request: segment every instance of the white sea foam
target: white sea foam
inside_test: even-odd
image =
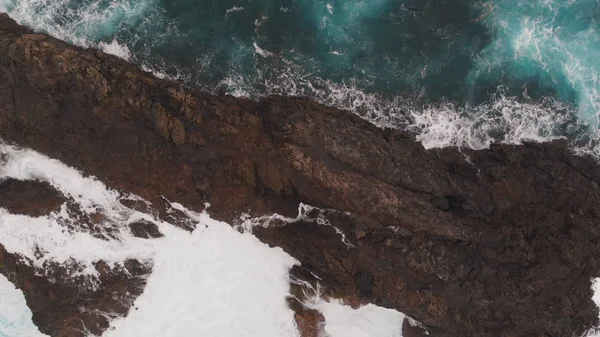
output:
[[[562,137],[574,138],[560,127],[568,117],[564,114],[557,114],[552,105],[560,105],[556,102],[549,105],[527,100],[527,92],[520,98],[502,96],[501,91],[488,102],[477,106],[458,106],[444,102],[429,106],[423,106],[415,103],[414,99],[405,97],[385,97],[365,90],[364,84],[351,79],[338,83],[311,73],[295,62],[275,54],[259,46],[259,40],[254,40],[253,49],[257,59],[268,59],[270,63],[266,68],[258,66],[255,74],[242,75],[243,70],[235,69],[218,84],[215,88],[225,87],[231,95],[256,98],[272,94],[311,97],[323,104],[351,111],[378,126],[413,130],[426,148],[456,146],[480,149],[488,147],[493,142],[520,144],[525,140],[547,141]],[[94,46],[94,42],[114,35],[120,23],[136,23],[154,4],[154,0],[147,0],[133,3],[126,1],[111,2],[108,6],[101,0],[95,0],[85,6],[71,10],[66,0],[53,1],[43,0],[0,0],[0,11],[6,11],[19,22],[57,37],[86,47]],[[513,42],[515,55],[537,55],[533,52],[539,49],[540,41],[552,40],[555,32],[533,27],[524,22]],[[572,79],[586,75],[585,85],[579,93],[583,101],[589,101],[582,96],[599,96],[589,88],[595,88],[595,77],[577,62],[564,63],[563,71]],[[577,153],[587,153],[600,157],[600,133],[596,130],[587,130],[587,137],[593,141],[573,146]],[[102,42],[95,47],[128,60],[133,57],[128,47],[114,40]],[[178,80],[187,79],[190,75],[179,70],[177,76],[169,76],[155,66],[141,64],[142,68],[151,72],[158,77]],[[490,67],[488,58],[481,57],[476,69]],[[262,16],[255,21],[257,29],[269,18]],[[235,6],[226,11],[226,16],[244,8]],[[333,3],[324,3],[329,12],[334,10]],[[331,54],[341,56],[342,52],[335,50]],[[69,18],[59,23],[56,18]],[[499,19],[494,21],[499,25],[504,21]]]
[[[329,14],[333,14],[334,12],[334,6],[330,3],[329,2],[326,6],[327,10],[328,10]]]
[[[297,331],[291,310],[286,305],[285,298],[289,290],[288,270],[296,261],[278,248],[270,248],[248,233],[240,233],[227,224],[211,220],[207,215],[190,212],[177,203],[173,206],[186,211],[189,217],[200,224],[192,234],[164,222],[155,222],[165,237],[160,239],[148,240],[133,237],[126,228],[127,223],[143,217],[152,222],[152,217],[126,208],[119,203],[119,193],[108,189],[100,182],[60,163],[30,150],[20,150],[4,144],[2,151],[5,161],[0,171],[0,176],[21,179],[34,179],[46,181],[64,194],[76,200],[86,213],[103,212],[110,222],[121,225],[117,240],[100,240],[83,231],[66,231],[56,219],[57,214],[38,218],[10,214],[0,210],[0,241],[9,252],[20,254],[32,260],[37,268],[43,268],[43,261],[53,261],[64,265],[71,261],[88,266],[87,272],[93,277],[95,271],[90,263],[100,260],[118,263],[130,258],[154,261],[154,269],[144,293],[135,303],[136,309],[127,318],[113,322],[113,328],[107,336],[188,336],[202,332],[211,335],[244,336],[297,336]],[[35,252],[40,250],[44,253],[42,258]]]
[[[557,101],[549,100],[544,104],[520,102],[516,98],[499,95],[493,99],[476,107],[458,107],[450,103],[410,110],[413,122],[408,128],[417,134],[417,139],[427,148],[436,148],[452,146],[465,147],[476,149],[488,148],[492,143],[497,142],[512,144],[520,144],[525,141],[545,142],[564,137],[561,133],[560,126],[568,122],[570,117],[568,108]]]
[[[29,263],[43,274],[45,265],[49,263],[57,263],[67,267],[73,267],[73,277],[83,276],[93,288],[97,285],[97,272],[92,263],[102,260],[111,266],[121,265],[126,259],[135,258],[143,262],[151,258],[154,250],[151,244],[146,240],[133,237],[128,227],[128,223],[144,218],[151,220],[150,216],[134,211],[123,206],[118,201],[120,194],[115,191],[107,189],[104,184],[92,177],[84,177],[81,173],[57,161],[30,150],[20,149],[7,145],[1,145],[0,149],[4,162],[0,169],[0,178],[12,178],[22,180],[35,180],[46,181],[68,198],[73,200],[84,214],[102,214],[105,222],[120,240],[106,240],[91,235],[86,229],[86,224],[81,224],[75,229],[70,229],[65,225],[80,221],[69,212],[65,203],[61,209],[46,216],[34,218],[28,216],[11,214],[0,208],[0,241],[9,252],[25,257]]]
[[[231,8],[227,10],[226,9],[225,18],[227,18],[228,17],[230,13],[237,12],[239,12],[244,11],[244,7],[239,7],[235,6]]]
[[[114,329],[104,334],[109,337],[154,336],[274,336],[289,337],[298,336],[292,312],[287,306],[284,298],[289,292],[288,270],[296,261],[278,248],[272,249],[249,234],[241,234],[233,230],[228,224],[212,220],[205,214],[192,214],[193,218],[199,223],[197,229],[191,234],[173,227],[161,228],[166,235],[166,239],[158,242],[153,272],[143,293],[134,304],[135,308],[127,318],[113,321],[111,325]]]
[[[0,166],[0,177],[11,178],[22,180],[36,180],[45,181],[49,183],[65,195],[76,200],[82,206],[82,210],[87,213],[95,213],[98,209],[113,210],[117,211],[118,199],[120,195],[117,191],[107,189],[105,185],[93,177],[84,177],[80,171],[71,168],[57,160],[50,158],[39,153],[28,149],[21,149],[10,145],[2,144],[0,147],[0,151],[3,155],[3,159],[4,163]]]
[[[552,82],[559,93],[565,90],[572,90],[576,96],[579,118],[597,128],[600,108],[600,100],[597,59],[599,38],[596,21],[585,18],[588,13],[598,13],[597,0],[581,0],[579,1],[537,1],[533,2],[513,1],[505,1],[495,4],[491,2],[481,2],[475,6],[486,7],[483,24],[488,26],[495,38],[480,54],[472,72],[497,70],[509,61],[513,72],[533,74],[542,77],[544,82]]]
[[[72,2],[68,0],[0,0],[0,12],[5,12],[18,22],[39,31],[43,31],[57,38],[85,47],[94,46],[91,38],[100,39],[110,36],[118,29],[120,24],[132,24],[145,17],[145,12],[153,5],[154,0],[133,1],[117,1],[93,0],[85,3],[85,6],[72,6]],[[59,20],[59,18],[68,18],[68,20]]]
[[[344,305],[342,301],[335,300],[323,301],[316,307],[325,316],[325,325],[324,330],[331,337],[362,337],[367,336],[390,337],[402,337],[402,327],[404,319],[404,315],[394,310],[386,309],[370,304],[354,309],[352,307]]]
[[[106,53],[117,56],[125,60],[129,61],[131,57],[131,52],[127,46],[119,44],[116,40],[113,39],[110,43],[102,42],[99,43],[98,46],[100,49]]]
[[[253,44],[255,51],[255,53],[263,57],[267,57],[272,56],[272,53],[259,47],[256,41],[254,41]]]
[[[321,312],[325,319],[323,332],[328,337],[365,337],[369,336],[388,337],[402,337],[402,328],[404,320],[409,318],[397,311],[380,307],[370,304],[364,305],[355,309],[345,304],[342,300],[332,299],[324,300],[321,295],[321,290],[319,286],[315,288],[309,285],[308,291],[313,294],[303,303],[306,307]]]
[[[536,101],[505,95],[506,89],[502,87],[487,101],[477,106],[459,105],[449,102],[425,105],[417,104],[414,99],[402,97],[384,97],[378,94],[366,92],[351,80],[344,83],[337,83],[304,73],[302,68],[289,61],[279,59],[284,65],[272,76],[266,77],[259,73],[258,78],[264,77],[263,85],[258,89],[253,84],[255,78],[247,79],[238,74],[232,74],[221,82],[234,96],[251,97],[274,94],[304,97],[310,97],[323,104],[351,111],[379,127],[404,129],[414,132],[418,141],[426,148],[436,148],[453,146],[480,149],[487,148],[493,143],[521,144],[526,141],[546,142],[561,138],[573,139],[574,129],[579,128],[581,135],[586,128],[585,121],[577,121],[573,118],[577,112],[569,105],[551,98]],[[575,151],[600,156],[600,148],[595,140],[600,139],[600,134],[588,131],[591,142],[575,145]]]
[[[31,310],[27,306],[25,299],[21,291],[15,288],[15,286],[7,280],[4,276],[0,275],[0,337],[42,337],[47,335],[41,333],[33,323]]]
[[[101,260],[117,265],[130,257],[154,265],[143,294],[136,300],[128,316],[115,319],[104,335],[109,337],[154,336],[189,336],[196,335],[297,337],[298,333],[293,313],[284,300],[289,293],[289,269],[298,262],[279,248],[269,248],[250,233],[212,219],[205,213],[195,213],[176,203],[172,203],[173,207],[183,212],[198,225],[192,233],[121,205],[119,199],[126,196],[110,189],[93,177],[86,177],[80,172],[52,159],[30,150],[4,145],[0,146],[3,162],[0,168],[0,178],[46,181],[63,194],[73,200],[84,213],[105,215],[105,225],[111,228],[111,236],[101,239],[92,236],[81,222],[79,229],[67,229],[61,221],[77,221],[66,208],[47,216],[35,218],[11,214],[0,208],[0,242],[10,252],[22,255],[44,275],[45,262],[54,262],[66,266],[77,264],[77,268],[72,270],[73,276],[85,276],[98,283],[92,263]],[[333,300],[329,303],[317,303],[328,318],[327,329],[332,337],[347,336],[341,326],[366,336],[383,336],[381,324],[398,325],[398,315],[387,315],[372,306],[354,311]],[[9,331],[7,337],[18,336],[10,331],[23,331],[24,336],[40,336],[30,326],[31,313],[23,307],[23,299],[11,284],[0,278],[0,306],[6,303],[17,303],[19,310],[9,314],[0,311],[0,337],[3,331]],[[133,236],[126,225],[141,219],[154,222],[165,236],[157,239],[141,239]],[[301,204],[299,216],[324,225],[322,211]],[[132,195],[126,195],[128,199],[144,200]],[[10,295],[11,300],[4,300],[5,293]],[[351,315],[350,319],[344,321],[343,315]],[[348,322],[355,322],[355,327],[348,326]]]
[[[592,280],[592,289],[594,293],[592,299],[596,305],[600,308],[600,278],[596,278]],[[600,337],[600,327],[596,328],[594,328],[589,331],[585,333],[583,337]],[[599,320],[600,318],[600,313],[599,315]]]

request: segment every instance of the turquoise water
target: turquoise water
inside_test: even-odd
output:
[[[493,7],[488,3],[478,5],[477,12],[488,13],[482,21],[494,38],[475,58],[467,82],[469,86],[469,98],[477,97],[479,88],[484,88],[490,84],[505,84],[518,94],[519,90],[527,96],[533,87],[537,95],[551,95],[576,105],[581,117],[597,126],[599,102],[597,77],[600,70],[600,38],[597,19],[600,18],[599,2],[590,0],[564,1],[516,1],[495,1]]]
[[[323,103],[348,109],[379,125],[405,128],[416,132],[427,147],[456,145],[482,148],[494,141],[519,142],[525,139],[547,140],[557,137],[569,137],[577,149],[597,153],[599,97],[598,88],[600,36],[598,32],[599,4],[594,0],[555,0],[533,1],[511,0],[481,1],[452,0],[147,0],[0,0],[0,8],[22,23],[80,45],[118,47],[123,56],[147,69],[213,92],[256,98],[273,93],[311,97]]]

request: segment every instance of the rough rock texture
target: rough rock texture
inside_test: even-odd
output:
[[[7,209],[10,213],[28,215],[34,217],[42,216],[58,210],[65,201],[65,198],[48,184],[44,182],[34,181],[23,181],[12,179],[8,179],[0,182],[0,207]]]
[[[379,129],[347,112],[321,106],[306,99],[269,97],[257,102],[229,97],[217,97],[186,89],[179,84],[157,79],[117,58],[92,50],[83,50],[19,26],[6,17],[0,17],[0,136],[8,140],[44,153],[99,177],[112,187],[136,193],[155,203],[160,195],[199,210],[207,200],[215,218],[231,221],[247,210],[255,216],[275,212],[294,216],[299,202],[341,211],[329,213],[329,221],[345,233],[352,247],[343,243],[332,227],[307,221],[256,230],[259,239],[282,247],[320,277],[332,295],[355,298],[399,310],[424,323],[432,336],[573,336],[596,324],[598,311],[591,300],[590,277],[598,276],[600,249],[600,169],[592,159],[571,155],[563,142],[519,146],[497,145],[485,151],[425,150],[408,133]],[[51,329],[41,317],[45,311],[36,310],[33,316],[44,332]],[[37,308],[39,299],[25,291],[29,306]]]
[[[99,336],[108,326],[110,317],[115,317],[127,314],[133,302],[141,293],[145,286],[147,277],[151,271],[150,263],[143,264],[135,260],[124,261],[123,266],[112,267],[100,260],[94,265],[100,276],[98,280],[92,280],[99,285],[94,287],[87,278],[73,277],[71,271],[77,269],[79,265],[45,265],[46,275],[41,275],[39,269],[33,268],[26,257],[9,253],[0,242],[0,272],[23,291],[33,315],[33,321],[43,331],[51,336],[66,337],[75,337],[84,336],[86,331]],[[56,210],[68,200],[47,183],[38,181],[23,181],[8,179],[0,183],[0,206],[15,214],[23,214],[35,217],[47,215]],[[71,211],[78,213],[77,220],[83,216],[74,204],[69,204]],[[87,230],[93,235],[100,235],[100,231],[80,227],[79,230]],[[64,224],[66,231],[78,225],[70,222]],[[84,219],[82,223],[94,225],[92,219]],[[153,235],[154,231],[146,228],[148,235]]]
[[[81,279],[74,279],[70,277],[69,269],[62,265],[48,266],[49,274],[42,276],[38,275],[37,270],[29,266],[21,257],[6,251],[4,246],[0,244],[0,272],[24,293],[27,303],[33,314],[33,322],[39,327],[42,332],[54,337],[74,337],[87,336],[86,331],[98,336],[109,327],[109,317],[116,317],[126,315],[134,301],[142,292],[151,269],[135,260],[129,260],[125,262],[123,267],[112,268],[102,261],[98,262],[95,266],[100,275],[100,285],[98,289],[92,289]]]
[[[429,335],[427,331],[423,328],[417,325],[413,326],[410,323],[408,319],[405,319],[403,324],[402,331],[402,337],[425,337]]]
[[[160,232],[158,228],[154,223],[146,221],[140,221],[133,223],[129,224],[130,229],[134,236],[142,238],[157,238],[165,236]]]
[[[324,337],[324,330],[325,319],[322,314],[315,310],[304,309],[296,312],[295,317],[299,332],[301,337]]]

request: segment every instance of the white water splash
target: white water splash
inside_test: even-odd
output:
[[[331,3],[327,3],[326,7],[329,13],[329,14],[333,15],[334,11],[334,7]]]
[[[354,246],[347,238],[344,232],[335,226],[327,219],[327,215],[339,211],[331,209],[323,209],[302,203],[300,203],[298,207],[298,215],[294,218],[284,216],[276,213],[274,214],[256,217],[251,217],[248,213],[243,213],[240,217],[240,223],[235,226],[235,228],[243,232],[252,233],[254,227],[268,227],[277,222],[285,224],[290,224],[301,221],[309,222],[324,226],[332,227],[337,235],[339,235],[342,242],[349,248],[353,248]]]
[[[592,299],[596,305],[600,308],[600,278],[597,278],[592,280],[592,289],[594,293]],[[600,327],[599,327],[591,329],[581,337],[600,337]],[[599,315],[599,320],[600,318],[600,313]]]
[[[459,105],[448,102],[426,105],[415,104],[414,99],[406,98],[400,96],[389,98],[362,90],[352,81],[340,84],[313,76],[303,75],[301,69],[290,62],[286,67],[270,79],[265,79],[263,85],[266,90],[266,95],[285,95],[301,97],[310,97],[322,104],[353,112],[361,117],[382,128],[395,128],[411,131],[425,148],[464,147],[478,150],[488,148],[492,143],[521,144],[527,141],[544,142],[565,138],[573,140],[573,148],[576,153],[590,154],[600,159],[600,132],[590,130],[583,120],[575,119],[576,112],[572,106],[551,98],[535,101],[505,95],[506,88],[500,86],[489,100],[477,106]],[[261,95],[260,90],[250,85],[254,81],[237,74],[226,78],[221,82],[235,97],[256,97]],[[575,143],[583,135],[589,137],[587,141]],[[267,77],[259,73],[258,78]]]
[[[97,273],[92,264],[100,259],[116,265],[130,258],[154,262],[154,270],[148,280],[147,288],[134,305],[141,310],[132,312],[128,318],[114,321],[109,336],[139,336],[142,330],[144,336],[184,336],[201,331],[213,336],[229,330],[225,335],[270,336],[293,337],[297,335],[293,314],[286,304],[285,297],[289,291],[288,270],[296,261],[278,248],[271,249],[251,235],[239,233],[227,224],[212,220],[205,214],[192,213],[176,203],[172,206],[186,212],[190,219],[198,223],[198,228],[191,234],[168,223],[157,221],[150,216],[124,207],[119,202],[120,194],[105,187],[102,183],[91,177],[87,177],[57,161],[30,150],[21,150],[4,144],[2,151],[5,162],[0,169],[0,176],[26,180],[35,179],[45,181],[64,194],[76,200],[85,213],[102,212],[119,232],[111,234],[117,239],[101,240],[83,231],[67,231],[57,220],[58,214],[36,218],[10,214],[0,209],[0,241],[9,252],[19,254],[32,260],[35,267],[43,270],[45,260],[65,265],[73,261],[88,268],[76,272],[94,278]],[[133,237],[126,224],[143,218],[154,223],[166,237],[150,240]],[[42,250],[42,257],[34,252]]]
[[[0,275],[0,337],[48,337],[47,335],[40,333],[38,329],[33,323],[31,310],[27,307],[24,296],[20,290],[16,289],[14,285],[7,280],[4,276]]]
[[[296,280],[296,282],[303,285],[304,297],[305,295],[308,299],[302,303],[308,308],[318,311],[323,314],[325,321],[323,328],[323,333],[327,337],[365,337],[369,336],[386,337],[402,337],[402,328],[405,319],[410,319],[404,315],[394,310],[384,308],[369,304],[361,306],[355,309],[349,306],[344,304],[343,300],[333,299],[326,300],[322,297],[321,288],[318,283],[315,287],[306,282]]]
[[[38,31],[42,31],[62,40],[70,42],[83,47],[90,47],[95,46],[91,38],[101,39],[110,36],[119,29],[119,25],[124,24],[132,25],[138,21],[144,19],[146,11],[153,5],[154,0],[131,1],[119,1],[93,0],[86,2],[84,6],[73,6],[71,1],[67,0],[0,0],[0,12],[6,12],[19,23],[30,27]]]
[[[127,317],[111,322],[111,329],[103,335],[110,337],[155,336],[267,336],[294,337],[298,335],[292,312],[283,300],[289,292],[288,269],[297,262],[279,248],[272,249],[249,234],[241,234],[233,230],[228,224],[212,220],[207,215],[187,212],[198,224],[197,229],[191,234],[166,224],[160,228],[167,238],[157,241],[153,272],[149,279],[144,292],[134,303],[134,308]]]
[[[127,259],[134,258],[143,262],[153,256],[153,247],[148,241],[136,238],[130,232],[128,224],[143,218],[151,220],[150,216],[126,208],[118,201],[120,193],[107,189],[104,184],[92,177],[84,177],[81,173],[57,161],[30,150],[21,149],[1,144],[0,149],[4,162],[0,169],[0,178],[12,178],[20,180],[35,180],[46,181],[65,196],[73,200],[83,214],[102,214],[105,222],[120,240],[105,240],[91,235],[84,224],[75,229],[68,229],[65,224],[78,222],[67,209],[67,204],[62,205],[61,209],[46,216],[34,218],[22,215],[9,214],[6,210],[0,209],[0,241],[9,253],[15,253],[27,258],[28,262],[43,274],[46,263],[57,263],[66,267],[72,267],[77,270],[72,277],[84,277],[92,287],[96,287],[98,273],[93,264],[98,261],[102,260],[112,267],[121,265]]]
[[[272,53],[259,47],[256,41],[254,41],[253,44],[254,49],[256,54],[257,54],[263,57],[267,57],[272,56]]]
[[[344,305],[342,301],[338,300],[332,300],[330,301],[322,301],[315,307],[324,315],[326,323],[324,329],[331,337],[362,337],[367,336],[390,337],[402,337],[402,327],[405,316],[397,311],[383,308],[370,304],[354,309],[352,307]]]
[[[98,46],[100,49],[106,53],[117,56],[127,61],[131,60],[131,52],[127,46],[119,44],[116,40],[112,40],[110,43],[100,42]]]
[[[411,111],[414,122],[407,128],[417,134],[416,139],[422,143],[425,148],[438,148],[452,146],[472,148],[477,150],[487,148],[493,143],[498,142],[508,144],[521,144],[525,141],[545,142],[566,137],[561,132],[561,126],[568,122],[570,117],[569,107],[558,102],[550,99],[543,103],[520,103],[516,98],[497,95],[494,99],[475,107],[458,107],[450,103]]]
[[[102,214],[105,218],[104,226],[110,227],[111,235],[103,239],[96,238],[87,231],[84,223],[78,223],[81,228],[67,229],[59,220],[68,220],[71,215],[65,208],[50,215],[36,218],[11,214],[0,208],[0,242],[9,252],[23,255],[44,275],[45,262],[55,262],[67,267],[71,262],[87,268],[72,270],[74,276],[84,276],[99,283],[93,263],[101,259],[116,266],[131,257],[154,266],[143,293],[135,302],[127,317],[118,317],[110,322],[110,328],[104,333],[105,337],[155,336],[161,337],[202,335],[264,337],[298,337],[299,333],[292,312],[284,298],[289,295],[289,269],[298,262],[279,248],[270,248],[248,232],[241,232],[227,224],[213,220],[205,213],[195,213],[176,203],[171,203],[172,207],[182,212],[196,224],[196,229],[191,233],[148,215],[123,206],[119,201],[123,197],[145,202],[135,195],[125,195],[109,189],[94,177],[86,177],[80,172],[52,159],[30,150],[4,145],[0,146],[3,161],[0,167],[0,178],[45,181],[76,203],[84,214]],[[362,336],[381,336],[381,324],[398,325],[397,316],[374,314],[375,306],[351,312],[340,303],[333,301],[322,305],[331,337],[346,337],[340,325],[352,331],[363,332]],[[14,303],[19,309],[13,313],[0,310],[0,331],[9,331],[5,337],[42,336],[31,330],[30,313],[11,295],[11,300],[4,300],[3,294],[16,291],[13,286],[0,278],[0,307],[6,303]],[[127,225],[141,219],[153,222],[165,236],[157,239],[134,238]],[[323,211],[301,205],[301,215],[308,221],[321,221]],[[342,317],[347,314],[351,317],[344,321]],[[114,317],[114,313],[106,313],[108,317]],[[20,336],[10,331],[23,332]],[[91,282],[92,287],[99,284]]]

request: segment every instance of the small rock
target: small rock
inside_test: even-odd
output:
[[[8,179],[0,182],[0,207],[5,208],[11,213],[16,214],[22,214],[34,217],[38,217],[50,214],[50,213],[59,209],[66,199],[48,183],[39,181],[22,181],[14,179]]]
[[[151,238],[159,238],[164,236],[160,231],[157,226],[157,225],[153,223],[148,221],[143,220],[141,221],[129,224],[130,229],[132,233],[135,237],[148,239]]]

